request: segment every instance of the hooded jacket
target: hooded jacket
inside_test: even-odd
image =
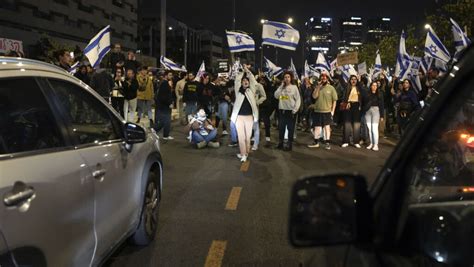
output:
[[[256,91],[256,86],[257,82],[254,76],[250,71],[246,71],[247,78],[248,78],[250,83],[249,87],[245,92],[245,94],[240,93],[239,91],[241,87],[241,83],[244,73],[242,72],[238,73],[235,79],[234,91],[235,93],[235,100],[234,105],[231,116],[231,121],[235,123],[237,119],[240,110],[246,97],[251,105],[254,122],[257,122],[259,114],[258,109],[257,102],[255,97]]]

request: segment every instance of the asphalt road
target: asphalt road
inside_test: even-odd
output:
[[[369,184],[373,181],[393,148],[394,142],[382,138],[379,153],[352,147],[340,148],[341,137],[336,129],[333,137],[332,149],[328,151],[321,148],[306,148],[311,139],[310,134],[299,132],[292,152],[285,152],[274,149],[274,143],[266,145],[262,143],[259,150],[250,155],[248,164],[242,165],[236,156],[239,148],[228,147],[229,137],[222,138],[222,146],[217,149],[207,148],[200,150],[193,148],[187,141],[181,126],[175,125],[171,134],[177,139],[170,141],[163,141],[161,147],[164,160],[164,186],[160,211],[159,226],[156,239],[149,247],[134,247],[124,243],[105,265],[110,266],[276,266],[327,266],[325,249],[294,249],[289,243],[287,236],[287,228],[290,191],[294,181],[303,176],[342,171],[358,172],[366,176]],[[272,133],[272,139],[276,142],[277,134],[275,129]]]

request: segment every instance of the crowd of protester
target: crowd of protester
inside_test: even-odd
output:
[[[313,138],[308,147],[331,149],[332,128],[342,128],[341,148],[352,146],[360,150],[364,144],[368,150],[379,151],[379,137],[398,137],[403,133],[409,123],[410,117],[421,108],[423,103],[430,98],[440,75],[439,70],[434,68],[422,75],[422,89],[419,93],[413,87],[410,80],[400,80],[382,73],[377,77],[359,76],[353,75],[346,81],[340,73],[321,73],[319,77],[306,77],[300,81],[290,72],[285,72],[278,77],[268,77],[261,72],[257,73],[250,65],[244,64],[233,80],[208,73],[196,78],[194,71],[177,73],[170,71],[160,72],[155,68],[150,68],[137,61],[133,50],[123,54],[120,44],[115,44],[107,59],[102,62],[99,68],[94,68],[83,62],[72,72],[71,67],[73,60],[69,51],[62,49],[54,53],[57,66],[74,73],[74,76],[92,88],[112,105],[128,122],[140,123],[146,117],[153,128],[158,132],[163,131],[163,139],[172,141],[171,130],[172,109],[176,109],[181,124],[186,126],[186,137],[198,150],[207,147],[218,148],[223,136],[230,135],[228,146],[239,147],[238,157],[243,163],[247,160],[250,153],[259,149],[260,139],[260,127],[264,126],[265,142],[270,144],[272,127],[278,127],[278,139],[276,148],[288,151],[292,150],[296,132],[309,132]]]

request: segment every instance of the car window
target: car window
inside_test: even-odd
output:
[[[86,90],[78,86],[68,82],[57,80],[50,80],[53,90],[62,106],[66,111],[67,119],[71,122],[72,132],[76,139],[81,145],[119,139],[123,137],[120,127],[121,123],[114,117],[104,104]]]
[[[474,91],[471,83],[468,88],[457,88],[462,92],[467,92],[467,94],[457,93],[458,99],[453,99],[446,105],[432,130],[428,131],[424,143],[418,151],[407,171],[410,178],[409,195],[409,211],[408,228],[416,249],[420,249],[433,259],[439,262],[450,263],[469,262],[474,261],[472,250],[474,243],[472,237],[474,233]]]
[[[38,150],[61,147],[64,146],[64,139],[60,132],[52,111],[34,78],[14,78],[10,79],[0,79],[0,154],[6,154]]]

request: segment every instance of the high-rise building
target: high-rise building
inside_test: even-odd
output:
[[[316,59],[318,53],[321,52],[325,54],[331,54],[333,45],[332,22],[332,18],[322,17],[311,17],[305,24],[306,29],[305,40],[305,49],[309,55],[307,57],[311,62]]]
[[[364,27],[363,22],[361,17],[352,17],[346,18],[341,19],[340,38],[338,45],[338,51],[357,50],[363,43]]]
[[[382,39],[390,34],[391,30],[391,19],[389,18],[384,17],[382,18],[378,18],[368,19],[367,22],[367,42],[378,42]]]
[[[104,26],[111,25],[111,43],[120,43],[124,49],[136,49],[137,25],[137,0],[111,0],[97,1],[63,0],[46,1],[32,0],[24,0],[20,1],[0,1],[0,38],[5,38],[23,41],[23,47],[27,55],[33,57],[35,46],[41,38],[46,37],[53,41],[73,47],[77,45],[82,49]]]

